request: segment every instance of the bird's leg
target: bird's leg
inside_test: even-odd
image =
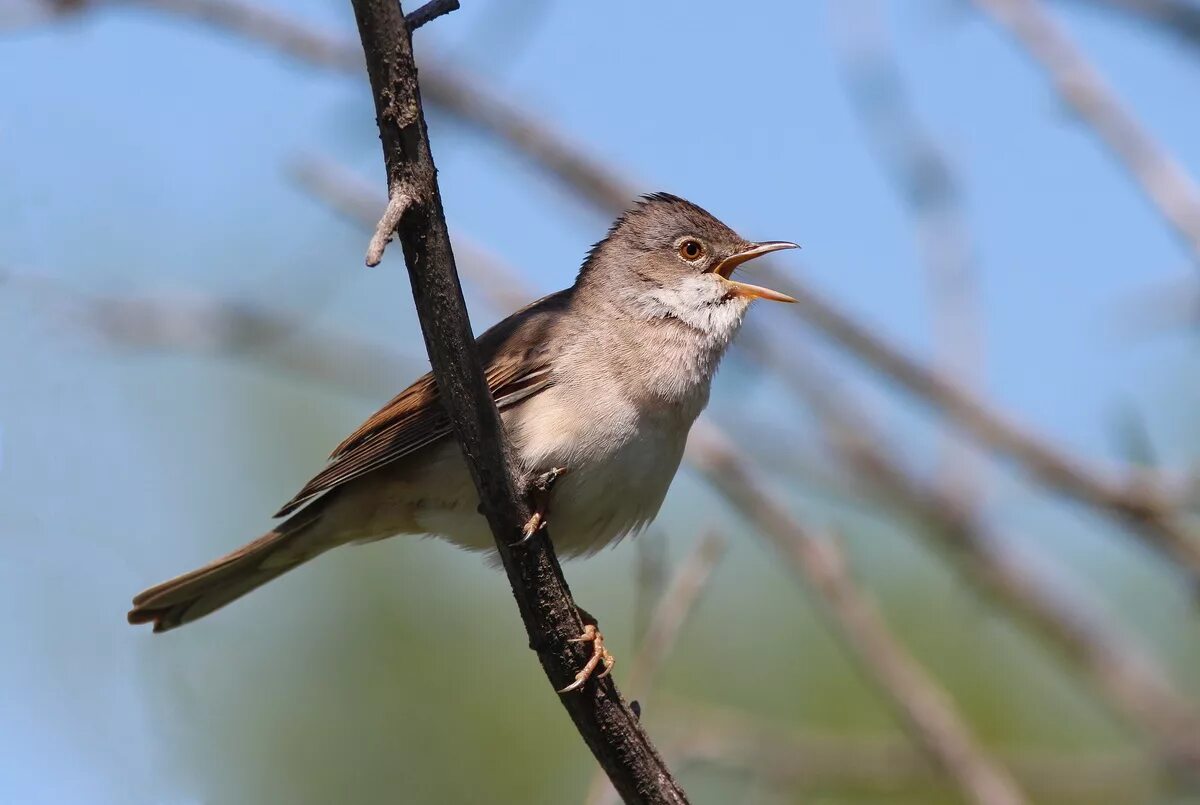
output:
[[[527,491],[533,513],[523,528],[522,537],[518,545],[526,542],[547,525],[547,512],[550,493],[556,481],[568,472],[568,467],[556,467],[534,478],[529,485]]]
[[[557,692],[566,693],[581,689],[601,663],[605,666],[596,679],[602,679],[610,674],[615,664],[615,658],[605,647],[603,635],[598,628],[598,621],[582,608],[576,607],[584,624],[584,633],[568,642],[590,642],[592,646],[592,655],[582,669],[576,674],[574,682]]]

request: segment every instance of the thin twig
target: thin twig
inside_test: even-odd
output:
[[[1120,521],[1144,542],[1181,566],[1192,586],[1200,590],[1200,540],[1172,509],[1169,496],[1143,476],[1136,484],[1122,484],[1020,427],[1001,412],[890,344],[791,276],[782,275],[762,259],[755,266],[768,283],[798,300],[792,309],[830,339],[955,422],[978,441],[1018,464],[1029,476],[1047,488],[1084,503]],[[482,89],[480,84],[431,61],[422,67],[422,85],[430,103],[508,145],[599,209],[609,213],[619,212],[637,193],[636,186],[601,162],[589,156],[537,118],[503,98]],[[187,17],[271,46],[292,57],[340,71],[360,71],[363,59],[347,43],[274,13],[249,7],[237,0],[90,0],[90,4],[127,3]]]
[[[391,196],[383,213],[369,242],[365,262],[368,267],[373,267],[378,265],[382,259],[386,247],[399,224],[404,213],[408,208],[412,200],[404,191],[398,190]]]
[[[719,534],[709,533],[697,544],[676,573],[655,609],[626,679],[625,691],[630,700],[640,702],[643,712],[654,681],[667,657],[671,654],[685,623],[707,585],[710,577],[726,548],[726,541]],[[592,779],[585,801],[588,805],[608,805],[617,794],[602,774],[595,774]]]
[[[1026,801],[1008,771],[979,745],[946,695],[893,636],[869,599],[861,592],[849,574],[845,559],[832,541],[812,535],[788,514],[777,502],[761,491],[762,487],[729,444],[714,431],[694,432],[687,448],[692,463],[727,500],[765,536],[817,600],[830,625],[900,717],[915,741],[959,786],[971,801],[979,803],[1016,803]]]
[[[422,6],[405,16],[406,22],[410,31],[416,30],[440,16],[447,14],[460,8],[458,0],[431,0]]]
[[[1037,0],[972,0],[997,25],[1009,31],[1018,43],[1047,74],[1049,81],[1062,100],[1086,122],[1189,249],[1193,261],[1200,267],[1200,189],[1182,165],[1158,143],[1124,107],[1097,71]]]

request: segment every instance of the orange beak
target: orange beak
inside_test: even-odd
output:
[[[780,250],[800,248],[797,244],[783,241],[768,241],[752,244],[750,248],[727,257],[710,270],[719,276],[729,287],[729,293],[753,299],[759,298],[774,301],[793,303],[797,301],[782,293],[766,288],[732,280],[731,275],[738,266],[763,255]]]

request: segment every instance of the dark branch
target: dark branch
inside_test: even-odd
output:
[[[458,0],[431,0],[416,10],[406,15],[405,19],[410,32],[419,28],[438,17],[456,10],[460,8]]]
[[[530,512],[512,468],[511,451],[483,374],[452,255],[422,109],[409,29],[396,0],[352,0],[374,97],[387,174],[390,199],[404,194],[409,200],[397,230],[410,276],[414,298],[432,368],[479,495],[530,640],[554,689],[565,687],[586,659],[583,648],[567,641],[582,633],[582,623],[547,535],[515,548]],[[685,803],[686,797],[609,678],[586,685],[580,694],[561,697],[580,733],[622,797],[628,802]]]

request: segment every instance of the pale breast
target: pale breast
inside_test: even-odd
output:
[[[680,464],[689,429],[708,400],[710,381],[725,344],[701,340],[691,329],[678,324],[646,328],[636,342],[608,327],[594,327],[579,338],[565,338],[554,360],[552,385],[502,414],[506,428],[525,473],[538,473],[561,466],[569,473],[558,480],[550,498],[549,531],[560,554],[587,555],[645,526],[656,516]],[[463,465],[452,495],[428,494],[426,506],[414,516],[421,527],[471,549],[488,549],[494,544],[472,493],[459,496],[470,483]],[[462,462],[456,453],[444,452],[438,460]]]

